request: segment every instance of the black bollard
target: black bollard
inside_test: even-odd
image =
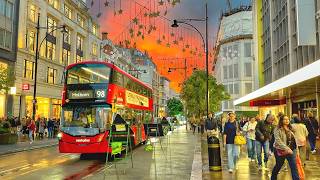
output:
[[[209,170],[212,171],[221,171],[222,169],[221,164],[220,147],[220,143],[218,138],[214,136],[208,136],[207,139],[208,147],[209,165]]]

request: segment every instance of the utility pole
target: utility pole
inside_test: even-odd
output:
[[[37,29],[36,48],[35,57],[35,70],[34,74],[35,74],[34,84],[33,99],[33,113],[32,117],[34,121],[35,120],[36,112],[36,106],[37,102],[36,97],[37,81],[37,71],[38,63],[39,49],[39,45],[38,47],[39,42],[39,38],[40,22],[40,13],[38,13],[37,25],[36,29]]]
[[[208,65],[209,67],[208,58],[208,14],[207,3],[206,1],[205,8],[205,13],[206,19],[205,17],[206,27],[206,77],[207,75],[206,82],[206,101],[207,113],[207,117],[208,119],[209,111],[209,82],[208,84],[209,80],[208,81],[209,77],[209,70]]]

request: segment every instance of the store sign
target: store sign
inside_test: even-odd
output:
[[[149,100],[148,98],[135,93],[127,90],[126,93],[126,102],[129,104],[136,105],[140,106],[149,107]]]
[[[256,100],[250,101],[250,106],[275,106],[279,105],[286,104],[286,100],[284,99],[280,99],[282,100]]]
[[[30,84],[23,84],[22,86],[22,90],[30,90]]]
[[[91,99],[95,96],[93,96],[93,91],[89,90],[84,90],[80,91],[69,91],[68,94],[68,98],[71,99]]]

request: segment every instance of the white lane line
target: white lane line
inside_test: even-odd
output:
[[[25,165],[13,168],[1,171],[0,170],[0,174],[2,174],[10,171],[14,171],[14,170],[23,168],[29,166],[29,164],[28,164],[26,165]]]
[[[195,147],[194,158],[192,165],[192,168],[190,180],[197,180],[202,179],[202,164],[201,147],[201,140],[199,140],[196,145]]]

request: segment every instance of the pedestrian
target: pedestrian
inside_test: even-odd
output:
[[[236,117],[235,113],[231,112],[227,115],[229,115],[229,118],[224,127],[223,136],[223,140],[225,148],[226,147],[228,159],[228,169],[229,173],[232,173],[234,170],[235,168],[237,171],[237,161],[239,157],[239,153],[240,149],[238,145],[234,144],[235,137],[236,135],[240,135],[239,128],[239,127],[236,121]]]
[[[298,116],[294,116],[293,120],[292,118],[293,124],[291,125],[294,133],[294,135],[296,142],[299,155],[301,159],[303,165],[305,165],[306,157],[306,143],[308,135],[309,134],[307,129],[306,127]]]
[[[246,117],[242,117],[239,124],[240,124],[240,128],[243,129],[244,125],[248,122]]]
[[[307,118],[305,120],[306,127],[309,133],[308,138],[311,150],[311,153],[314,154],[316,153],[316,138],[318,133],[319,127],[317,120],[315,119],[313,114],[312,112],[308,112],[307,114]]]
[[[202,117],[200,121],[201,134],[205,133],[204,132],[205,126],[205,119],[207,118],[203,117]]]
[[[207,119],[206,119],[205,123],[205,127],[206,131],[217,131],[218,127],[217,121],[213,118],[213,114],[214,113],[210,112]]]
[[[34,134],[36,129],[36,125],[34,120],[32,118],[29,122],[28,126],[26,127],[28,127],[29,135],[30,144],[32,144],[34,139]]]
[[[289,165],[291,170],[291,175],[293,180],[300,180],[297,168],[296,161],[296,146],[297,148],[296,142],[294,137],[294,133],[291,125],[288,116],[284,115],[280,117],[278,125],[274,132],[275,141],[274,145],[275,151],[275,155],[276,163],[272,171],[272,173],[271,180],[276,180],[279,172],[284,163],[285,160],[287,159]]]
[[[49,117],[48,126],[48,138],[53,138],[54,123],[52,119],[50,118]]]
[[[261,120],[258,122],[257,123],[255,131],[256,145],[256,151],[258,163],[258,166],[259,170],[262,170],[262,150],[263,148],[264,156],[264,166],[265,170],[268,170],[267,165],[269,154],[269,147],[271,138],[275,127],[273,124],[273,122],[275,119],[274,115],[270,114],[268,114],[265,120]]]
[[[38,126],[39,130],[39,138],[42,139],[43,139],[44,136],[45,126],[44,118],[41,118],[39,124],[39,128]]]
[[[191,119],[191,123],[190,121],[192,127],[193,133],[194,134],[195,134],[196,126],[196,119],[194,114]]]
[[[255,118],[253,117],[251,117],[249,122],[246,123],[243,127],[243,131],[246,133],[247,143],[248,159],[251,161],[255,161],[255,130],[257,123]]]

